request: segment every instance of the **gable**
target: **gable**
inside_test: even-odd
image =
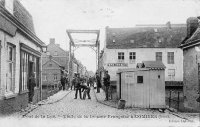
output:
[[[60,67],[57,63],[52,60],[50,60],[48,61],[42,65],[43,69],[60,69]]]
[[[180,47],[190,46],[191,45],[196,45],[194,44],[199,43],[200,39],[200,27],[198,27],[194,33],[193,33],[191,37],[186,37],[185,39],[182,43]]]

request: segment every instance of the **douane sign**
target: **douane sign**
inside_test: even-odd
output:
[[[107,66],[112,67],[120,67],[118,66],[122,67],[121,66],[127,67],[129,65],[126,63],[108,63]]]

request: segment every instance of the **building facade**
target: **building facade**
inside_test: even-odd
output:
[[[47,46],[47,52],[45,53],[43,53],[42,58],[43,58],[42,62],[45,63],[48,61],[49,61],[50,57],[48,56],[51,56],[53,60],[54,60],[62,66],[63,66],[65,70],[68,70],[68,65],[69,55],[68,53],[70,52],[66,51],[60,47],[60,45],[55,43],[55,38],[50,38],[50,41],[48,45]]]
[[[61,65],[51,58],[50,57],[49,61],[48,61],[42,65],[43,71],[42,70],[43,83],[41,83],[45,86],[49,86],[49,85],[53,86],[57,86],[59,81],[60,81],[62,72],[63,70]]]
[[[34,91],[33,104],[41,100],[41,59],[42,47],[46,45],[35,35],[32,17],[29,13],[18,0],[0,0],[0,41],[1,45],[0,52],[0,75],[1,73],[0,80],[0,113],[4,114],[19,110],[28,106],[29,91],[28,86],[30,86],[29,79],[30,75],[34,73],[36,81],[36,86]]]
[[[184,57],[183,61],[184,75],[183,79],[184,85],[183,89],[184,95],[184,107],[189,110],[200,112],[200,40],[200,32],[199,19],[194,17],[190,17],[192,18],[188,18],[187,23],[187,35],[185,39],[182,43],[180,47],[183,49],[183,53]]]
[[[48,45],[47,46],[47,50],[46,52],[42,54],[42,67],[43,65],[42,72],[42,83],[44,88],[48,86],[53,86],[58,85],[61,78],[62,73],[63,74],[67,75],[68,65],[68,52],[61,48],[60,45],[55,43],[55,38],[50,38],[50,41]]]
[[[102,56],[103,62],[103,69],[108,70],[111,76],[111,80],[115,85],[116,77],[116,73],[118,69],[131,68],[136,68],[137,63],[142,63],[142,61],[162,61],[166,67],[165,74],[165,81],[183,81],[183,53],[182,49],[178,48],[178,47],[186,34],[186,25],[182,24],[170,24],[169,22],[165,25],[143,25],[137,26],[133,28],[112,28],[106,27],[106,43],[104,48],[104,52]]]

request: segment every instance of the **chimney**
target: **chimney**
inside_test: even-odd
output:
[[[198,20],[199,19],[195,17],[191,17],[187,19],[187,37],[193,36],[191,35],[195,32],[199,25]]]
[[[169,20],[166,24],[166,25],[170,30],[171,28],[171,24]]]
[[[50,38],[50,44],[55,44],[55,38]]]
[[[14,6],[13,8],[14,4],[14,0],[5,0],[5,8],[12,14],[13,14],[13,10]]]

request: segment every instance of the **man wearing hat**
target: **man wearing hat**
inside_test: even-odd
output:
[[[81,74],[77,73],[75,79],[75,90],[76,90],[75,94],[75,98],[73,99],[77,99],[77,95],[79,91],[80,100],[81,98],[82,100],[81,91],[81,84],[80,75]]]
[[[104,100],[108,100],[108,92],[110,85],[110,75],[109,75],[107,70],[106,69],[105,74],[103,80],[104,85],[105,87],[106,99]]]
[[[99,73],[96,73],[96,77],[97,89],[97,93],[100,93],[101,84],[101,80],[99,75],[97,74]]]

